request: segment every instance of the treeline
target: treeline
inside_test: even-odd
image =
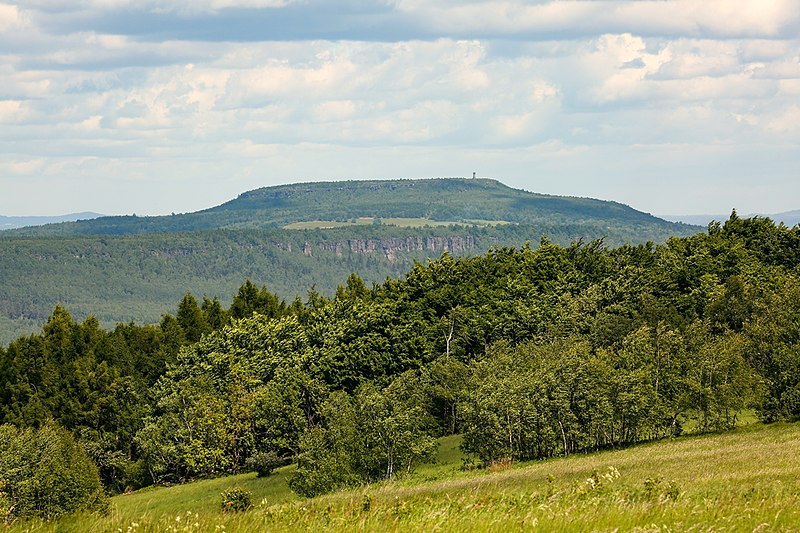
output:
[[[482,256],[458,259],[447,254],[426,264],[416,263],[403,279],[389,279],[370,288],[355,273],[328,299],[312,291],[306,301],[287,302],[249,282],[242,286],[228,310],[214,299],[184,296],[175,316],[165,316],[159,326],[122,325],[106,333],[90,318],[77,325],[63,308],[57,308],[40,335],[19,339],[1,352],[2,422],[34,427],[52,419],[74,433],[99,466],[104,484],[112,490],[254,469],[265,473],[286,459],[299,463],[291,485],[300,494],[313,495],[347,485],[400,476],[431,455],[435,436],[462,432],[465,448],[478,464],[548,457],[624,445],[684,432],[729,429],[742,409],[753,407],[764,421],[796,418],[800,408],[800,229],[777,226],[766,218],[741,219],[734,214],[726,223],[710,225],[708,233],[651,244],[607,248],[601,240],[562,246],[544,240],[536,247],[499,247]]]

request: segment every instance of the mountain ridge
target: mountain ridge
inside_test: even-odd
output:
[[[579,197],[548,195],[512,188],[496,180],[485,178],[428,178],[420,179],[307,182],[264,187],[244,192],[235,198],[213,207],[190,213],[144,217],[132,215],[115,216],[16,230],[6,234],[39,236],[60,235],[166,233],[217,229],[282,227],[292,223],[320,220],[345,220],[360,217],[388,218],[400,217],[468,224],[472,220],[502,221],[521,224],[573,224],[603,227],[646,226],[666,234],[686,234],[701,229],[666,221],[618,202]]]
[[[55,215],[51,216],[43,215],[21,216],[10,216],[0,215],[0,231],[36,226],[66,222],[74,222],[80,220],[86,220],[104,217],[105,215],[93,212],[81,212],[77,213],[70,213],[62,215]]]

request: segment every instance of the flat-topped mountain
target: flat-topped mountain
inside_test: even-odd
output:
[[[193,213],[152,217],[118,216],[19,230],[15,234],[50,235],[164,233],[214,229],[285,227],[325,227],[366,221],[392,223],[392,219],[400,219],[399,225],[445,225],[449,224],[494,225],[502,223],[589,226],[617,231],[623,228],[648,231],[641,240],[662,240],[670,235],[695,233],[699,228],[665,221],[616,202],[592,199],[538,194],[512,188],[491,179],[440,178],[428,179],[371,181],[317,182],[266,187],[243,193],[239,197],[216,207]]]
[[[495,180],[485,179],[444,178],[408,180],[328,182],[305,183],[263,188],[244,193],[234,200],[207,211],[207,213],[236,212],[256,212],[280,224],[299,222],[298,213],[309,219],[332,220],[362,216],[393,218],[423,218],[435,221],[463,221],[486,220],[522,223],[552,222],[559,220],[572,223],[602,220],[612,220],[634,222],[659,222],[656,218],[616,202],[591,199],[537,194],[509,187]]]

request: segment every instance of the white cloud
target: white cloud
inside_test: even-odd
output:
[[[328,100],[321,102],[313,107],[312,111],[312,115],[315,122],[332,122],[347,119],[353,117],[357,110],[355,103],[351,100]]]
[[[17,6],[8,4],[0,3],[0,31],[7,31],[21,28],[25,23],[22,14]]]
[[[15,100],[7,100],[3,101],[0,101],[0,123],[17,123],[25,118],[25,109],[21,101]]]
[[[95,9],[110,10],[137,8],[157,12],[180,12],[187,13],[207,11],[236,7],[245,8],[266,8],[283,7],[290,4],[295,0],[195,0],[189,3],[177,0],[27,0],[26,4],[30,7],[51,11],[86,11]]]
[[[227,23],[229,8],[281,10],[282,1],[206,0],[196,3],[114,1],[64,2],[33,0],[21,7],[0,3],[0,70],[0,173],[64,181],[78,190],[112,191],[117,182],[124,201],[140,203],[121,212],[171,212],[207,207],[246,188],[294,179],[471,174],[474,167],[520,186],[535,167],[540,180],[526,188],[554,193],[601,195],[647,208],[649,183],[663,200],[670,197],[667,184],[648,181],[649,174],[668,181],[668,170],[710,180],[754,171],[757,163],[769,166],[777,179],[796,173],[800,141],[798,99],[800,95],[800,1],[688,1],[463,1],[425,0],[345,4],[350,15],[378,11],[397,32],[386,39],[359,27],[359,31],[376,39],[315,39],[325,26],[311,16],[307,34],[294,38],[236,41],[237,25],[220,29],[213,42],[184,37],[186,27]],[[301,18],[323,7],[332,18],[327,25],[350,24],[331,1],[296,2],[289,11]],[[152,34],[126,30],[123,14],[157,14]],[[24,195],[16,181],[0,201],[0,214],[18,208]],[[149,203],[144,191],[161,178],[169,181],[159,205]],[[796,184],[782,188],[800,198]],[[83,207],[107,212],[102,205]],[[771,211],[768,205],[750,211]]]
[[[665,49],[665,54],[669,56],[669,60],[663,63],[657,71],[656,76],[660,79],[690,79],[700,77],[722,76],[741,71],[747,64],[743,65],[739,57],[739,50],[736,42],[686,39],[672,41]]]
[[[292,3],[292,0],[208,0],[209,7],[214,10],[225,8],[237,7],[252,8],[269,8],[284,7]]]
[[[780,94],[788,98],[793,98],[800,97],[800,77],[795,79],[780,80],[778,84]]]
[[[533,34],[537,33],[571,35],[593,33],[621,33],[637,27],[641,33],[651,35],[688,36],[711,35],[722,37],[778,36],[796,27],[800,18],[800,9],[794,0],[656,0],[631,1],[611,0],[594,0],[534,2],[508,1],[450,2],[422,0],[401,0],[396,3],[398,10],[425,20],[438,31],[450,31],[473,32],[478,35],[502,33]]]
[[[777,60],[797,52],[796,47],[797,43],[789,40],[767,39],[750,39],[740,43],[739,50],[743,62],[756,62]]]
[[[779,58],[769,63],[760,63],[752,64],[752,75],[756,78],[763,78],[787,80],[795,80],[800,79],[800,56],[788,57]]]
[[[765,124],[767,129],[781,134],[798,133],[800,132],[800,106],[795,104],[785,110],[778,116],[770,117]]]
[[[10,161],[7,165],[7,169],[11,174],[18,175],[27,175],[40,172],[46,165],[46,161],[41,158],[38,159]]]

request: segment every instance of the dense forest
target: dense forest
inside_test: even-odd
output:
[[[800,417],[800,227],[788,228],[763,218],[740,219],[734,212],[728,222],[710,225],[707,232],[664,242],[611,246],[599,239],[562,245],[546,240],[519,248],[498,245],[483,255],[462,258],[448,253],[372,286],[353,273],[328,298],[312,288],[303,299],[285,300],[259,284],[246,280],[227,307],[219,299],[185,294],[173,315],[164,315],[158,325],[120,324],[106,331],[93,316],[76,322],[65,307],[56,307],[39,334],[18,338],[0,352],[0,446],[20,454],[40,441],[19,432],[51,432],[64,441],[63,450],[81,449],[97,467],[97,480],[109,492],[255,469],[263,475],[288,460],[298,464],[290,486],[301,495],[314,495],[350,485],[401,476],[432,455],[436,437],[459,432],[474,467],[585,452],[671,436],[731,428],[743,409],[754,409],[765,422]],[[54,510],[24,504],[23,477],[0,461],[0,504],[19,500],[18,513],[51,516]],[[98,497],[87,481],[85,496],[98,508]]]
[[[73,315],[82,318],[93,314],[107,329],[120,322],[155,323],[187,292],[223,298],[226,306],[244,278],[265,280],[271,291],[288,299],[303,295],[312,285],[321,293],[332,296],[338,284],[354,270],[369,284],[402,275],[414,266],[414,262],[439,257],[444,250],[460,255],[475,255],[493,247],[519,245],[528,240],[538,241],[544,233],[555,242],[565,244],[578,239],[590,240],[602,236],[600,232],[585,234],[579,226],[541,227],[507,225],[494,227],[470,227],[466,226],[411,228],[384,226],[298,230],[267,229],[253,230],[215,230],[191,233],[137,235],[18,238],[0,240],[0,343],[6,344],[17,337],[40,329],[57,303],[67,306]]]

